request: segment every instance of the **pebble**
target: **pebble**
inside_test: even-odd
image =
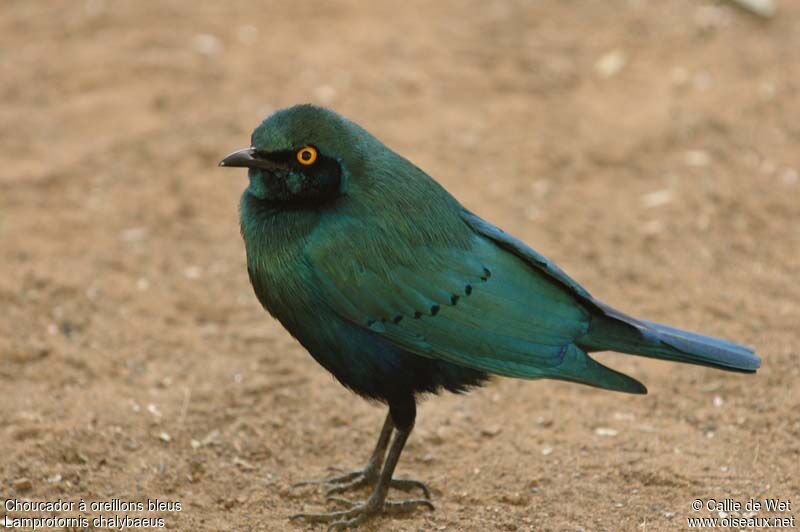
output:
[[[770,18],[774,16],[776,11],[776,7],[773,0],[729,0],[735,5],[753,14],[766,18]]]
[[[484,436],[489,437],[493,437],[497,435],[502,431],[501,427],[497,426],[492,426],[490,427],[486,427],[481,430],[481,434]]]
[[[203,33],[195,35],[192,41],[192,48],[197,52],[203,55],[210,56],[217,55],[223,51],[224,47],[220,38],[212,34]]]
[[[601,56],[596,62],[594,66],[597,73],[604,78],[609,78],[618,74],[627,64],[627,55],[621,50],[615,49]]]
[[[202,273],[202,269],[198,266],[190,266],[184,269],[183,273],[186,278],[191,280],[195,280],[200,278]]]
[[[32,487],[32,483],[30,479],[25,477],[17,478],[13,483],[13,488],[18,492],[22,492],[29,491]]]
[[[641,198],[642,205],[646,208],[655,208],[669,203],[672,201],[673,195],[672,191],[667,189],[663,189],[644,194]]]
[[[780,178],[783,183],[789,185],[793,185],[797,183],[800,178],[798,171],[793,168],[786,168],[780,172]]]
[[[598,427],[594,431],[596,435],[603,437],[615,437],[619,432],[615,429],[604,427]]]
[[[684,158],[685,162],[688,166],[697,167],[704,167],[708,166],[711,162],[711,158],[710,154],[706,151],[702,150],[689,150],[685,152]]]
[[[121,239],[126,242],[132,243],[141,241],[145,239],[147,235],[147,228],[143,227],[132,227],[122,231],[120,235]]]
[[[251,471],[257,468],[253,464],[246,460],[240,457],[236,457],[233,459],[233,463],[243,470],[247,471]]]

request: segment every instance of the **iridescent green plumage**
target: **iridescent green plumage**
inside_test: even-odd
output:
[[[226,158],[229,165],[249,167],[250,184],[241,201],[241,224],[251,281],[261,303],[341,382],[358,393],[388,403],[391,422],[398,431],[396,459],[414,422],[416,394],[446,389],[457,392],[481,383],[489,373],[511,377],[560,379],[628,393],[646,393],[642,383],[591,360],[589,351],[611,350],[738,371],[755,372],[760,362],[750,349],[737,344],[631,318],[599,302],[545,257],[468,211],[429,176],[360,127],[329,110],[307,105],[279,111],[264,121],[253,133],[252,147]],[[310,166],[294,157],[306,145],[320,155]],[[388,487],[386,478],[373,496],[383,504],[379,491]],[[359,513],[339,517],[356,520]]]

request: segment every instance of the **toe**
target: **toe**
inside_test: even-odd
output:
[[[415,480],[411,479],[393,479],[391,482],[391,487],[407,492],[412,490],[417,489],[421,490],[426,498],[429,499],[431,498],[429,489],[426,484],[420,481]]]

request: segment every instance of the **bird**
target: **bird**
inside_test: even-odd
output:
[[[300,104],[273,112],[254,129],[249,146],[226,155],[219,166],[247,169],[248,184],[240,199],[240,229],[244,241],[248,275],[258,301],[340,383],[360,396],[385,404],[389,411],[365,468],[333,477],[298,483],[327,485],[329,500],[344,508],[328,512],[294,514],[291,519],[328,524],[330,531],[355,527],[379,515],[434,509],[428,487],[421,481],[394,477],[396,465],[415,424],[417,402],[422,396],[446,391],[460,393],[485,384],[491,376],[531,379],[556,379],[629,394],[647,394],[644,384],[592,359],[591,352],[611,351],[744,373],[755,373],[762,362],[751,347],[633,317],[602,303],[544,255],[468,210],[430,176],[359,125],[332,110],[311,104]],[[362,486],[372,490],[363,502],[351,501],[339,495]],[[416,497],[396,501],[387,497],[390,488],[420,492]]]

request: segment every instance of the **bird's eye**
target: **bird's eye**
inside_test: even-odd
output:
[[[306,166],[311,165],[317,160],[318,154],[317,150],[311,146],[306,146],[299,149],[296,153],[296,158],[299,163]]]

